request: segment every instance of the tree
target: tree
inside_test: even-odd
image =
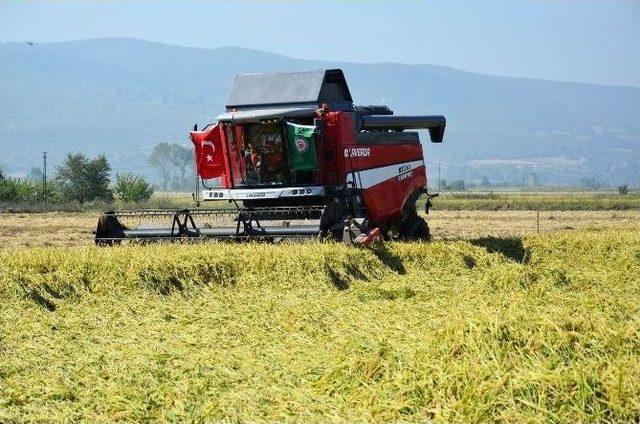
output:
[[[598,189],[603,185],[594,178],[581,177],[580,181],[580,186],[584,188],[594,189]]]
[[[38,195],[37,188],[28,181],[17,178],[3,177],[0,181],[0,201],[9,202],[30,202],[37,201]]]
[[[113,190],[115,197],[120,200],[127,202],[138,202],[148,200],[154,192],[153,187],[141,176],[130,173],[125,173],[116,175],[116,179]]]
[[[174,188],[180,188],[184,186],[186,182],[185,179],[185,175],[188,167],[193,164],[194,156],[193,150],[189,148],[176,144],[170,144],[170,158],[172,163],[179,173],[179,180],[177,174],[174,180]]]
[[[7,202],[28,202],[37,201],[38,193],[36,186],[27,180],[9,177],[5,175],[3,170],[0,167],[0,201]]]
[[[104,200],[112,200],[112,193],[109,187],[110,180],[109,176],[111,168],[106,158],[102,155],[90,160],[80,153],[68,154],[63,164],[57,168],[55,180],[59,187],[63,199],[69,201],[77,201],[81,202],[92,201],[97,199]]]
[[[539,178],[535,172],[532,172],[531,175],[531,179],[533,187],[538,187],[539,185]]]
[[[172,150],[170,143],[160,143],[155,146],[148,161],[149,164],[156,168],[162,180],[162,188],[166,191],[170,181],[172,180],[173,173]]]
[[[449,184],[447,188],[450,190],[455,191],[465,191],[466,189],[466,185],[464,180],[462,179],[458,179],[460,180],[452,180]]]
[[[490,187],[491,185],[489,178],[487,176],[483,176],[482,178],[481,185],[483,187]]]
[[[42,169],[38,167],[32,167],[27,177],[28,180],[33,183],[38,183],[42,182],[44,174],[43,173]]]
[[[160,143],[154,147],[148,161],[156,169],[161,179],[161,186],[163,190],[167,190],[170,186],[175,189],[182,188],[190,182],[186,177],[187,172],[190,166],[193,167],[194,155],[192,149],[178,144]]]
[[[625,196],[629,194],[629,191],[628,184],[626,184],[618,186],[618,193],[621,195]]]

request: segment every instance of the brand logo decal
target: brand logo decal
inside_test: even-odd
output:
[[[255,192],[251,193],[247,193],[247,197],[265,197],[266,193],[262,192]]]
[[[305,152],[308,148],[308,141],[303,138],[297,138],[295,141],[295,143],[297,150],[301,153]]]
[[[344,157],[367,157],[371,156],[371,149],[369,148],[345,148],[344,151]]]
[[[413,175],[413,171],[412,171],[405,173],[397,177],[398,181],[402,181],[412,177]]]

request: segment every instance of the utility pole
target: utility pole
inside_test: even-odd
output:
[[[43,199],[45,204],[45,208],[46,210],[47,202],[47,195],[46,191],[47,179],[47,153],[45,150],[43,153],[43,185],[42,183],[43,189]]]
[[[197,174],[195,177],[195,193],[192,193],[192,197],[195,202],[196,206],[196,207],[200,207],[200,201],[199,188],[200,178]]]

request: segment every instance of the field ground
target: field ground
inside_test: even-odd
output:
[[[246,422],[300,421],[309,422],[639,422],[640,418],[640,320],[639,299],[640,247],[637,228],[602,225],[606,229],[565,231],[524,237],[488,238],[428,243],[389,243],[365,249],[333,244],[230,244],[127,246],[113,248],[79,247],[0,249],[0,327],[2,331],[0,366],[0,422],[221,421]],[[94,222],[85,215],[66,218],[46,216],[39,229],[43,234],[55,228],[62,235],[71,224]],[[505,216],[481,215],[478,232],[490,222],[507,233],[531,233],[531,228],[506,229]],[[603,212],[599,222],[610,222],[612,212]],[[589,227],[574,216],[573,226]],[[463,213],[457,222],[474,222]]]
[[[92,232],[95,228],[99,214],[95,212],[52,212],[48,213],[6,213],[0,215],[0,248],[64,246],[93,246],[93,237]],[[432,210],[428,218],[435,239],[465,239],[489,236],[501,237],[510,236],[522,236],[535,234],[538,228],[537,211],[456,211]],[[540,211],[540,233],[585,229],[640,227],[640,210],[606,211]]]

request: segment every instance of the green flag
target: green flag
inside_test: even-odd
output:
[[[308,170],[316,170],[318,167],[318,163],[315,149],[314,140],[315,126],[298,125],[286,122],[290,161],[293,169],[297,171]]]

